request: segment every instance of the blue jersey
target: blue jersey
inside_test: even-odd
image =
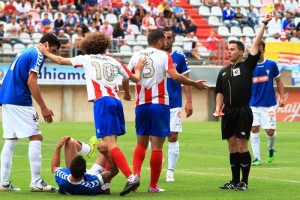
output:
[[[17,55],[12,62],[3,81],[2,86],[0,90],[0,104],[10,104],[24,106],[32,106],[32,100],[30,91],[27,83],[30,72],[33,72],[39,74],[44,62],[44,57],[41,52],[39,52],[37,48],[28,48]]]
[[[59,188],[58,192],[62,194],[83,195],[95,195],[99,194],[99,191],[101,187],[101,183],[97,176],[88,174],[85,173],[83,178],[80,182],[74,183],[70,182],[69,178],[71,174],[69,168],[59,168],[55,173],[55,179],[59,187]]]
[[[181,84],[177,82],[170,78],[168,78],[167,81],[167,88],[169,96],[169,101],[170,109],[180,107],[182,107],[182,93]],[[188,65],[187,59],[186,58],[184,54],[176,50],[172,52],[171,56],[174,64],[178,73],[183,74],[189,73],[191,71]]]
[[[253,80],[251,98],[250,102],[250,106],[267,107],[273,106],[276,105],[276,97],[274,88],[273,83],[274,78],[279,77],[280,73],[276,62],[271,60],[265,59],[266,60],[262,63],[258,63],[253,73]]]

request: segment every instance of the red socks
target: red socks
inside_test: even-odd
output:
[[[127,179],[132,173],[132,172],[123,153],[122,152],[119,148],[120,147],[114,147],[116,148],[111,149],[110,154],[118,168],[119,168],[126,177]]]
[[[135,149],[134,151],[133,158],[133,167],[134,175],[137,174],[140,176],[140,175],[142,164],[144,160],[146,153],[147,147],[146,149],[143,145],[139,144],[138,144]]]
[[[150,161],[151,171],[151,175],[150,186],[154,188],[158,187],[157,186],[158,180],[159,180],[160,174],[162,170],[162,165],[163,155],[162,150],[152,150]]]

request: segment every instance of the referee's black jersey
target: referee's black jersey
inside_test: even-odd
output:
[[[242,106],[248,106],[251,97],[252,81],[253,72],[256,66],[261,54],[260,50],[257,55],[253,56],[249,53],[245,61],[238,63],[234,65],[232,64],[220,70],[217,80],[216,85],[215,93],[223,93],[223,101],[225,105],[225,108],[235,107]]]

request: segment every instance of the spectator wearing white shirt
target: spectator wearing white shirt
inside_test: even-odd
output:
[[[285,12],[289,12],[294,16],[298,15],[297,14],[298,7],[298,3],[294,0],[286,0],[285,5]]]
[[[275,17],[269,22],[268,28],[268,32],[273,38],[278,39],[280,36],[281,31],[282,33],[282,28],[280,16],[276,11]]]
[[[27,4],[26,0],[21,0],[21,1],[16,7],[17,11],[20,13],[28,13],[31,9],[31,5],[29,1]]]
[[[158,10],[156,6],[155,8],[155,4],[152,2],[150,2],[149,7],[147,10],[147,12],[149,12],[151,17],[155,18],[154,19],[159,15],[159,11]]]

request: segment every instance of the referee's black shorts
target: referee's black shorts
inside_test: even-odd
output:
[[[233,136],[235,134],[237,138],[250,140],[249,139],[250,133],[252,127],[253,119],[253,115],[250,106],[239,106],[241,107],[225,108],[223,109],[224,115],[222,118],[221,124],[222,134],[222,139],[227,139]]]

